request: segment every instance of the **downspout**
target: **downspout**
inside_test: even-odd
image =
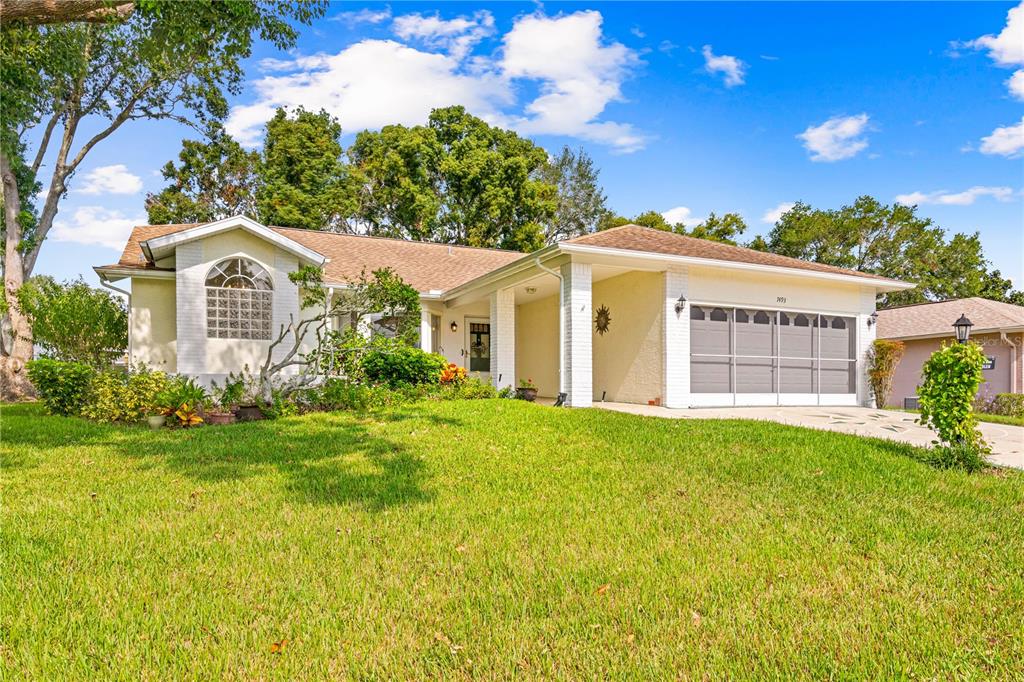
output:
[[[1019,347],[1016,343],[1012,341],[1004,331],[1000,331],[1000,336],[1003,341],[1011,347],[1011,370],[1010,393],[1018,393],[1018,355]]]
[[[539,256],[535,256],[534,261],[537,267],[541,270],[556,277],[559,281],[559,393],[566,393],[565,378],[565,348],[564,337],[565,333],[564,326],[564,283],[562,275],[558,272],[547,267],[542,264]]]
[[[127,303],[128,343],[127,347],[128,363],[129,369],[132,364],[132,335],[131,331],[132,315],[132,296],[130,292],[114,286],[108,282],[104,276],[100,276],[100,281],[101,285],[108,289],[121,294],[127,298]]]

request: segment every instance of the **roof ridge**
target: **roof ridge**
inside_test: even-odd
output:
[[[524,252],[508,249],[441,242],[398,238],[374,235],[335,232],[327,230],[318,230],[306,228],[300,228],[281,226],[266,226],[273,230],[291,230],[305,233],[358,238],[382,241],[390,241],[411,244],[416,244],[436,246],[445,246],[453,248],[470,249],[493,252],[520,254],[526,255]]]

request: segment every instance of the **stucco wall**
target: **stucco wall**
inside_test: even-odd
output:
[[[905,353],[895,371],[893,389],[889,402],[890,406],[902,407],[904,398],[916,395],[916,389],[921,381],[921,368],[933,352],[939,349],[943,341],[953,343],[953,336],[943,339],[925,339],[905,341]],[[982,344],[984,354],[995,358],[995,369],[983,371],[984,382],[978,392],[995,394],[1011,391],[1012,349],[997,334],[972,335],[972,340]],[[1020,345],[1024,342],[1024,335],[1009,336]],[[1022,362],[1018,355],[1017,369],[1019,374]],[[1022,383],[1018,380],[1018,392],[1021,392]]]
[[[489,323],[490,319],[489,302],[485,300],[463,306],[448,308],[442,304],[432,302],[425,305],[424,309],[441,317],[440,328],[439,351],[448,361],[464,367],[468,364],[467,345],[468,319]],[[457,331],[452,332],[450,324],[454,321],[457,325]]]
[[[662,327],[663,323],[664,273],[636,271],[593,283],[592,306],[595,317],[600,306],[608,307],[611,320],[608,331],[601,336],[592,325],[593,369],[593,391],[595,400],[599,400],[604,392],[606,401],[637,403],[645,404],[649,401],[661,397],[663,380]]]
[[[132,283],[130,336],[131,334],[131,363],[136,364],[144,363],[152,369],[173,373],[177,371],[176,345],[176,306],[174,281],[169,279],[151,279],[135,278]]]
[[[516,386],[520,379],[532,379],[537,386],[539,395],[545,397],[556,397],[559,391],[559,335],[558,331],[559,319],[558,305],[560,300],[556,295],[516,306],[516,335],[515,346]]]
[[[853,284],[837,283],[792,276],[756,273],[692,266],[689,270],[689,300],[696,302],[711,302],[727,305],[733,304],[772,309],[779,308],[805,311],[842,313],[855,315],[861,311],[861,288]]]

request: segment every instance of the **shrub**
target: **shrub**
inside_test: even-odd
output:
[[[1002,415],[1013,417],[1024,417],[1024,394],[1006,393],[1000,393],[995,395],[987,407],[986,411],[993,414]]]
[[[74,362],[66,362],[45,358],[30,361],[27,365],[28,375],[47,411],[52,414],[63,415],[78,415],[87,401],[94,373],[93,369],[84,363]]]
[[[271,403],[261,408],[262,412],[267,419],[274,419],[295,415],[299,413],[299,405],[281,392],[274,389]]]
[[[935,467],[942,469],[957,469],[969,472],[976,472],[987,466],[983,456],[983,450],[977,447],[962,444],[952,445],[941,444],[931,449],[927,462]]]
[[[977,427],[977,421],[973,408],[974,400],[983,377],[981,369],[986,359],[979,345],[973,343],[946,345],[932,355],[922,368],[923,383],[918,389],[921,412],[920,422],[934,430],[938,436],[939,449],[951,450],[947,454],[951,461],[968,461],[972,456],[967,452],[972,451],[979,457],[987,448]]]
[[[152,371],[142,366],[126,372],[119,370],[108,370],[95,375],[92,382],[89,397],[81,412],[83,416],[96,421],[105,422],[134,422],[158,410],[158,397],[169,384],[165,373],[158,371]]]
[[[489,383],[476,378],[468,378],[458,383],[440,386],[435,395],[439,399],[445,400],[464,399],[488,399],[498,397],[498,391]]]
[[[905,344],[900,341],[885,339],[877,339],[872,344],[867,353],[867,373],[871,390],[878,408],[886,407],[892,388],[895,370],[905,351]]]
[[[205,389],[188,376],[177,376],[167,382],[162,391],[155,398],[156,408],[170,419],[182,425],[192,425],[196,422],[191,417],[208,399],[208,395]]]
[[[391,340],[380,340],[362,359],[362,374],[368,382],[383,384],[391,387],[438,383],[442,372],[447,363],[443,357]]]

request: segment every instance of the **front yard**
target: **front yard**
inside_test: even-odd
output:
[[[826,677],[1015,677],[1024,665],[1024,474],[1001,471],[971,475],[932,469],[914,458],[918,451],[892,443],[754,422],[652,419],[595,410],[560,410],[507,400],[425,403],[378,414],[322,413],[270,422],[172,432],[95,425],[81,420],[44,416],[36,405],[2,407],[2,557],[0,561],[0,678],[76,678],[549,677],[577,678]]]

